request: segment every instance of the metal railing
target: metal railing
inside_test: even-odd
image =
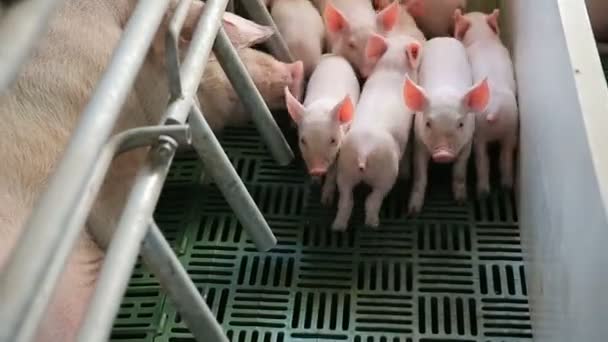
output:
[[[153,212],[178,145],[191,144],[204,163],[206,172],[210,174],[259,250],[266,251],[276,245],[276,239],[207,123],[196,98],[196,92],[209,56],[212,50],[243,103],[252,114],[253,120],[277,162],[286,166],[293,158],[293,154],[220,23],[229,0],[207,0],[182,64],[179,59],[178,38],[192,0],[181,0],[171,20],[166,38],[167,67],[171,99],[161,123],[157,126],[135,128],[111,137],[113,127],[171,0],[141,1],[133,12],[109,65],[84,111],[58,167],[25,226],[23,232],[0,277],[0,342],[29,342],[34,335],[69,255],[75,244],[113,159],[117,154],[142,146],[151,146],[146,162],[138,174],[107,251],[92,300],[77,341],[92,342],[107,340],[140,250],[144,261],[159,279],[197,340],[211,342],[228,341],[224,333],[152,218]],[[289,52],[277,32],[269,46],[272,52],[288,60]],[[265,24],[273,24],[262,1],[245,0],[248,9],[266,18]],[[0,76],[5,74],[4,64]],[[94,236],[102,233],[93,231]]]

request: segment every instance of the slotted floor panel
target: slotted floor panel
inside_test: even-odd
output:
[[[267,253],[257,252],[245,229],[235,218],[219,191],[212,185],[199,185],[202,169],[192,153],[185,153],[175,164],[156,213],[156,218],[193,279],[232,341],[237,342],[289,342],[335,341],[380,342],[532,341],[532,335],[516,207],[513,196],[497,191],[486,200],[478,201],[472,198],[467,205],[457,206],[452,199],[449,184],[449,169],[434,168],[429,192],[423,213],[417,219],[408,219],[405,214],[408,191],[406,185],[399,183],[382,207],[382,227],[374,231],[363,226],[362,198],[367,190],[359,190],[349,232],[341,234],[328,230],[336,208],[324,208],[319,203],[319,188],[308,181],[301,160],[286,168],[277,167],[253,127],[228,130],[222,140],[230,158],[279,240],[278,247]],[[143,340],[165,342],[195,341],[152,275],[139,267],[135,273],[115,326],[113,341]]]

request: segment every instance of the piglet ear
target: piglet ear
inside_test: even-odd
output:
[[[366,57],[371,60],[377,61],[387,51],[388,45],[386,40],[383,36],[373,33],[369,38],[366,47]]]
[[[330,0],[325,7],[323,14],[324,19],[327,30],[331,33],[337,33],[341,32],[349,27],[348,21],[344,16],[342,12],[337,9]]]
[[[354,105],[349,95],[346,95],[344,99],[336,106],[336,117],[342,125],[351,122],[354,116]]]
[[[488,82],[487,77],[486,77],[471,88],[465,95],[463,99],[463,103],[465,107],[475,112],[480,113],[484,112],[487,108],[490,100],[490,90]]]
[[[415,70],[417,69],[420,63],[421,58],[422,46],[419,42],[415,42],[411,43],[407,46],[406,51],[410,65],[411,68]]]
[[[498,22],[499,14],[500,13],[499,9],[494,9],[494,11],[486,17],[487,22],[491,29],[498,35],[499,35],[500,31]]]
[[[428,106],[428,99],[423,89],[417,85],[410,79],[409,75],[406,75],[406,78],[403,90],[403,95],[406,106],[415,112],[423,112]]]
[[[454,12],[453,18],[454,20],[454,37],[459,40],[463,40],[466,33],[469,29],[471,24],[469,20],[462,14],[462,10],[458,7]]]
[[[288,68],[291,75],[291,83],[289,86],[290,91],[294,95],[296,99],[301,100],[303,95],[304,77],[304,66],[303,62],[299,60],[295,62],[287,65]]]
[[[399,15],[399,2],[396,0],[392,2],[392,3],[377,14],[377,21],[380,28],[384,31],[391,31],[397,23]]]
[[[404,3],[408,12],[413,16],[416,17],[420,17],[424,15],[425,11],[425,7],[424,2],[426,0],[406,0]]]
[[[284,89],[285,97],[285,101],[287,110],[293,120],[297,124],[299,124],[304,113],[304,108],[302,104],[294,97],[287,86]]]

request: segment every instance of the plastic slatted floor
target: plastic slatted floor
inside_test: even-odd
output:
[[[361,200],[355,208],[350,231],[345,234],[332,233],[328,228],[336,210],[320,207],[318,187],[310,185],[300,161],[289,168],[277,167],[252,127],[229,130],[222,140],[227,152],[279,240],[278,247],[267,253],[258,253],[215,186],[199,186],[201,167],[192,154],[187,154],[175,163],[156,214],[157,219],[193,279],[233,342],[343,341],[370,342],[529,341],[532,336],[518,220],[512,196],[496,192],[486,201],[471,201],[465,206],[458,206],[452,201],[447,170],[435,170],[424,212],[416,220],[405,217],[407,193],[401,183],[384,203],[381,230],[373,231],[363,226]],[[116,322],[112,339],[116,341],[194,341],[157,282],[146,270],[138,266]]]

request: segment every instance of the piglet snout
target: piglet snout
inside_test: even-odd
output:
[[[451,151],[442,149],[443,150],[437,150],[432,154],[432,158],[434,162],[439,163],[450,163],[454,161],[455,159],[455,155]]]
[[[321,167],[316,167],[314,168],[309,170],[309,174],[314,177],[318,177],[323,176],[327,173],[327,168]]]

